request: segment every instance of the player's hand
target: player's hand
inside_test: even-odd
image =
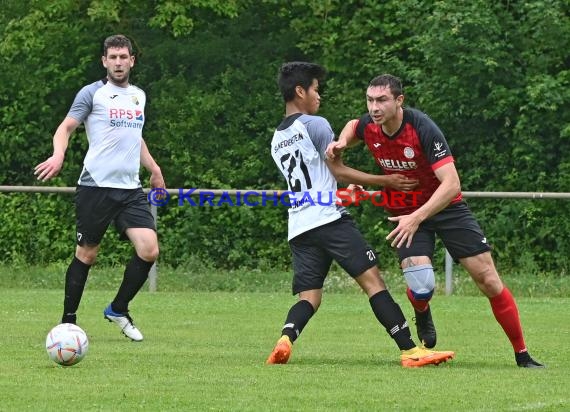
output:
[[[389,175],[385,175],[387,182],[384,186],[392,189],[404,192],[414,190],[419,184],[419,179],[411,179],[403,175],[399,174],[391,174]]]
[[[53,155],[45,161],[37,165],[34,170],[34,175],[36,175],[38,180],[45,181],[57,175],[60,171],[63,165],[64,157],[57,155]]]
[[[332,141],[327,147],[325,151],[325,156],[329,159],[335,159],[337,155],[338,157],[342,152],[346,147],[346,143],[344,142],[336,141]]]
[[[387,235],[386,240],[392,240],[391,247],[401,248],[405,243],[406,247],[410,247],[414,236],[421,222],[419,219],[412,214],[408,215],[389,217],[388,219],[393,222],[397,222],[398,226]]]
[[[347,186],[347,190],[350,191],[363,191],[364,189],[364,187],[360,185],[354,184],[350,184]]]
[[[152,172],[150,178],[150,183],[151,189],[160,188],[164,189],[166,187],[164,179],[160,170],[159,170]]]
[[[357,200],[357,193],[364,190],[363,186],[354,184],[351,184],[347,186],[346,190],[351,197],[352,204],[353,202],[354,204]]]

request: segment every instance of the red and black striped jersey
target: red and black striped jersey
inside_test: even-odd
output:
[[[419,185],[412,194],[405,196],[402,202],[387,202],[386,210],[393,215],[402,215],[411,213],[426,203],[438,187],[440,183],[434,172],[437,168],[454,161],[450,148],[443,134],[436,124],[425,114],[415,109],[404,108],[403,113],[403,119],[401,127],[394,135],[389,136],[383,132],[381,127],[375,124],[369,114],[363,115],[356,124],[355,131],[356,136],[363,140],[374,157],[375,161],[385,174],[401,174],[413,179],[419,179]],[[396,193],[393,189],[385,188],[386,193],[390,198]],[[462,197],[460,192],[451,203],[459,202]],[[397,193],[398,198],[402,197],[402,193]]]

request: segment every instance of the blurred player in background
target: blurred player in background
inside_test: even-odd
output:
[[[77,94],[67,115],[57,129],[53,138],[53,155],[34,169],[39,180],[45,181],[57,175],[62,167],[70,136],[80,124],[84,123],[89,145],[75,195],[77,234],[77,245],[75,255],[66,272],[64,307],[61,323],[77,323],[76,312],[80,303],[90,268],[95,262],[101,241],[110,223],[114,222],[121,238],[132,242],[135,252],[125,270],[123,280],[115,297],[103,312],[105,318],[117,325],[126,336],[134,341],[142,341],[143,336],[129,315],[129,304],[144,284],[149,272],[159,253],[158,243],[154,220],[139,179],[139,170],[141,163],[150,173],[150,183],[152,188],[165,188],[165,183],[160,169],[151,155],[142,137],[146,96],[142,90],[129,83],[130,71],[136,62],[131,41],[123,35],[113,35],[104,40],[102,62],[107,71],[107,77],[84,87]]]
[[[372,79],[366,91],[368,113],[347,123],[336,142],[330,143],[325,152],[331,158],[335,158],[346,148],[363,141],[367,146],[379,166],[387,176],[397,173],[419,181],[414,197],[410,196],[400,205],[387,203],[386,210],[393,216],[388,219],[398,224],[387,237],[396,248],[408,287],[407,294],[414,309],[418,336],[427,348],[433,348],[436,344],[436,332],[429,303],[435,289],[435,279],[432,264],[436,234],[440,237],[452,257],[466,269],[478,287],[489,299],[494,316],[507,335],[515,351],[515,359],[518,366],[529,368],[544,367],[529,355],[524,339],[516,303],[510,291],[502,282],[494,265],[487,239],[469,208],[462,199],[460,181],[449,146],[442,132],[428,116],[417,110],[403,107],[404,99],[401,81],[395,76],[385,74]],[[389,197],[392,188],[386,188],[386,192]]]

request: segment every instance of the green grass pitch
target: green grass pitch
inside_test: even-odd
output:
[[[44,348],[46,334],[59,320],[63,293],[60,289],[0,289],[2,328],[0,335],[0,411],[38,410],[149,411],[211,410],[216,411],[381,411],[386,410],[483,411],[570,410],[570,372],[568,310],[570,298],[518,298],[527,343],[533,355],[549,367],[544,370],[527,370],[516,367],[510,344],[493,317],[487,299],[481,297],[435,296],[432,307],[438,332],[438,348],[456,351],[456,359],[447,364],[416,369],[402,369],[397,348],[375,319],[363,294],[325,293],[322,306],[294,346],[292,357],[288,365],[265,366],[264,362],[277,339],[287,311],[295,299],[287,293],[165,292],[142,292],[131,305],[131,313],[146,338],[142,343],[133,343],[122,336],[116,327],[103,319],[102,311],[115,292],[87,288],[79,312],[79,323],[90,338],[89,352],[82,362],[72,367],[61,367],[49,360]],[[402,293],[395,296],[411,323],[411,309]]]

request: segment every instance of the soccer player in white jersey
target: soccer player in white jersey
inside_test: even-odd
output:
[[[139,179],[139,170],[141,163],[150,173],[151,188],[164,188],[165,184],[161,170],[151,155],[142,137],[146,97],[143,91],[129,83],[129,74],[135,62],[131,40],[122,35],[113,35],[104,40],[102,62],[107,71],[106,78],[83,87],[78,93],[67,115],[56,130],[53,139],[53,155],[35,167],[35,173],[39,180],[45,181],[57,175],[61,169],[70,136],[82,122],[85,126],[89,146],[75,194],[77,238],[75,255],[66,272],[64,305],[61,323],[77,323],[76,313],[83,293],[89,270],[95,262],[101,241],[109,225],[113,222],[121,238],[132,242],[135,252],[125,269],[123,280],[114,299],[103,311],[104,317],[118,326],[123,334],[134,341],[142,341],[143,336],[129,314],[129,304],[141,288],[148,276],[149,271],[159,254],[158,242],[154,220]]]
[[[337,189],[337,179],[348,183],[365,184],[394,187],[399,190],[411,190],[417,182],[397,176],[393,177],[370,175],[345,166],[339,156],[332,161],[325,157],[325,150],[335,135],[326,119],[316,115],[320,104],[319,86],[325,75],[325,69],[316,64],[303,62],[291,62],[283,65],[279,71],[278,84],[286,105],[285,118],[275,131],[271,145],[272,157],[287,182],[291,194],[288,229],[288,238],[293,258],[293,275],[292,292],[300,298],[289,310],[279,339],[266,364],[283,364],[288,362],[294,342],[320,306],[324,281],[334,259],[355,280],[367,295],[374,314],[401,350],[401,364],[405,367],[415,367],[445,362],[454,356],[453,351],[437,352],[418,347],[414,343],[406,320],[398,304],[392,299],[379,272],[375,254],[356,227],[347,210],[334,201],[328,202],[329,196],[334,196]]]

